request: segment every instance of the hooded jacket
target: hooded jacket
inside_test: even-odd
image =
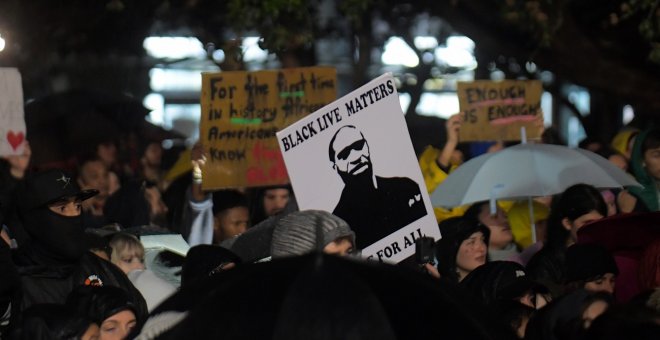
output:
[[[660,205],[658,202],[658,192],[655,181],[647,172],[644,166],[644,156],[642,152],[642,147],[651,129],[647,129],[638,135],[634,144],[630,162],[631,164],[631,170],[637,181],[644,187],[630,187],[629,190],[632,194],[638,198],[649,211],[656,211],[660,210]],[[639,203],[634,209],[638,210]]]

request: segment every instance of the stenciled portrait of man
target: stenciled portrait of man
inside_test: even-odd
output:
[[[344,219],[356,234],[357,247],[362,249],[417,220],[426,215],[427,211],[423,201],[419,185],[411,179],[406,177],[382,177],[375,175],[369,149],[369,145],[362,132],[352,125],[346,125],[336,131],[329,144],[329,158],[333,168],[342,180],[344,185],[340,198],[333,211],[334,214]]]

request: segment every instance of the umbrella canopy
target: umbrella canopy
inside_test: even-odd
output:
[[[614,254],[621,252],[641,252],[649,244],[660,238],[660,212],[632,212],[634,213],[620,214],[608,217],[595,221],[584,226],[577,231],[578,243],[596,243],[602,245],[609,251]]]
[[[614,256],[619,272],[616,281],[615,295],[618,301],[625,302],[638,295],[643,287],[639,282],[640,260],[647,246],[660,239],[660,212],[639,212],[615,215],[595,221],[584,226],[577,231],[577,243],[582,244],[594,243],[603,246]]]
[[[424,274],[385,264],[365,262],[321,254],[280,259],[265,263],[243,265],[183,288],[154,311],[142,330],[142,335],[138,339],[216,338],[221,339],[460,339],[509,339],[511,334],[493,324],[493,319],[477,304],[456,287],[432,279]],[[169,331],[159,336],[154,334],[157,329]]]
[[[452,207],[481,201],[497,199],[514,199],[552,195],[563,192],[566,188],[579,183],[588,184],[598,188],[615,188],[627,186],[642,186],[630,176],[602,157],[587,150],[569,148],[564,146],[544,144],[518,144],[494,153],[485,154],[466,162],[449,175],[446,179],[431,195],[431,201],[434,206]]]
[[[27,134],[32,147],[32,164],[37,165],[62,161],[86,151],[97,143],[116,140],[121,133],[140,130],[145,122],[145,116],[151,111],[142,105],[141,100],[127,95],[106,93],[87,90],[73,90],[68,92],[58,93],[31,100],[25,105],[25,115]]]

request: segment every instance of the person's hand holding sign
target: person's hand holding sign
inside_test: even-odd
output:
[[[455,151],[459,141],[459,131],[460,131],[462,115],[460,113],[450,116],[447,120],[445,126],[447,139],[442,151],[439,155],[437,161],[439,166],[443,169],[449,170],[449,166],[451,165],[451,159],[454,152]]]
[[[202,144],[200,142],[196,142],[191,151],[191,155],[192,175],[193,179],[192,188],[192,196],[193,200],[199,202],[204,200],[204,194],[202,190],[202,168],[206,162],[206,158]]]
[[[542,110],[538,116],[534,121],[533,123],[535,131],[534,130],[534,135],[542,136],[545,130],[545,125],[544,114]],[[538,140],[540,143],[541,138],[540,136]]]
[[[22,179],[25,175],[28,169],[31,158],[31,149],[27,140],[24,142],[24,146],[22,154],[16,155],[2,156],[9,164],[9,169],[11,176],[17,179]]]

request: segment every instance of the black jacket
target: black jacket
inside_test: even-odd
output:
[[[39,303],[53,303],[64,304],[69,293],[76,287],[80,285],[109,285],[119,287],[127,291],[138,312],[137,319],[143,321],[148,313],[145,300],[123,272],[113,264],[98,257],[90,252],[85,253],[77,263],[73,264],[45,265],[29,247],[13,252],[13,260],[20,278],[20,286],[14,292],[12,298],[12,311],[10,328],[20,327],[20,313],[31,305]]]
[[[532,279],[546,286],[550,291],[553,298],[557,298],[564,294],[564,285],[566,269],[565,260],[565,248],[558,248],[544,247],[530,259],[526,267],[527,273]]]
[[[418,184],[409,178],[403,177],[383,178],[376,175],[377,188],[369,187],[358,187],[346,185],[343,190],[339,201],[332,213],[345,220],[356,234],[357,248],[362,249],[421,218],[427,214]]]

